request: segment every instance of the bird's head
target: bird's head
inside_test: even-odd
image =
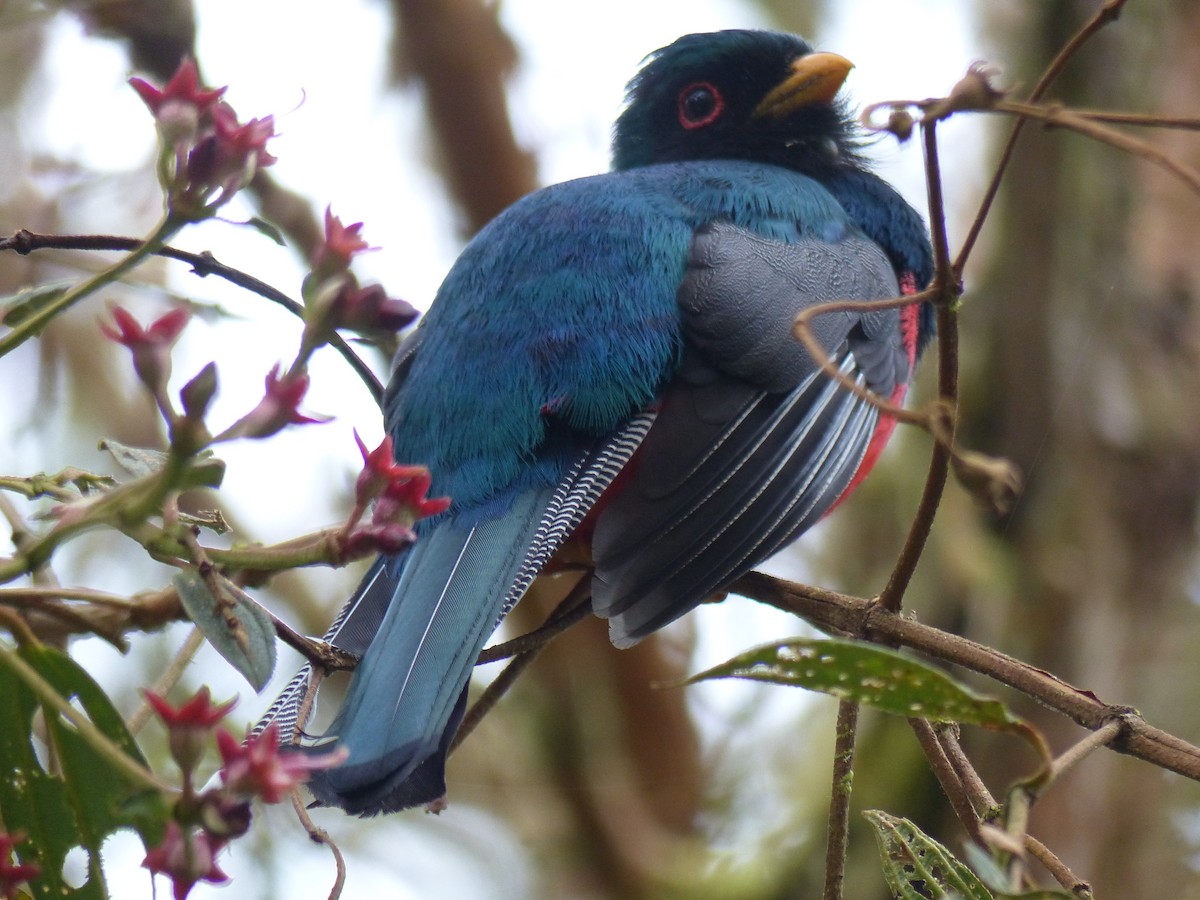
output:
[[[613,164],[616,169],[687,160],[720,159],[748,160],[785,166],[816,177],[846,164],[856,165],[854,126],[844,105],[835,98],[853,64],[833,53],[818,53],[797,36],[774,32],[742,30],[687,35],[651,55],[628,86],[627,105],[614,128]]]

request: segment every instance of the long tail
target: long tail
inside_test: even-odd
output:
[[[640,443],[654,418],[650,413],[637,417],[593,452],[581,454],[558,486],[522,493],[504,514],[467,528],[445,522],[421,537],[408,554],[391,603],[353,677],[347,697],[327,736],[350,751],[345,764],[316,774],[308,785],[319,802],[365,816],[433,802],[445,794],[444,767],[448,746],[465,708],[466,688],[479,653],[494,628],[587,513]]]
[[[375,560],[323,636],[323,640],[335,646],[341,651],[361,657],[369,646],[393,599],[399,579],[394,573],[401,564],[401,560],[380,557]],[[272,721],[278,726],[282,741],[289,741],[298,729],[303,729],[311,712],[301,720],[301,706],[311,684],[313,672],[311,663],[306,663],[295,675],[250,732],[250,737],[257,737]]]

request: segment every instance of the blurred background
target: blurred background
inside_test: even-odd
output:
[[[1027,88],[1099,3],[1080,0],[816,0],[812,2],[469,0],[204,0],[10,0],[0,4],[0,230],[143,235],[162,211],[153,171],[154,123],[125,81],[132,73],[162,83],[188,53],[243,117],[276,115],[275,165],[224,212],[231,221],[261,215],[281,226],[290,246],[282,249],[252,229],[216,221],[186,230],[177,245],[207,251],[295,296],[326,204],[380,249],[359,259],[358,275],[423,308],[467,238],[506,205],[540,185],[605,170],[610,126],[641,58],[685,32],[769,26],[797,32],[857,63],[846,87],[856,103],[945,94],[976,58],[997,64],[1003,84]],[[922,620],[1000,648],[1115,703],[1135,705],[1152,724],[1199,743],[1197,509],[1200,492],[1200,199],[1150,166],[1077,137],[1030,127],[964,279],[962,443],[1015,461],[1028,479],[1024,495],[1006,518],[991,517],[952,484],[907,603]],[[450,809],[361,821],[316,811],[349,858],[346,897],[797,898],[816,896],[821,880],[834,702],[788,689],[736,683],[655,689],[754,644],[805,632],[803,624],[736,598],[704,608],[631,652],[612,650],[602,622],[586,622],[551,646],[450,763]],[[96,441],[161,445],[160,421],[134,381],[123,349],[97,337],[104,303],[93,298],[0,362],[0,473],[110,468]],[[1200,897],[1200,787],[1136,761],[1104,752],[1090,758],[1035,807],[1031,830],[1105,897]],[[333,351],[318,354],[306,407],[336,420],[220,449],[229,466],[221,501],[241,540],[277,541],[344,519],[359,464],[352,428],[374,446],[382,432],[371,398]],[[178,385],[215,359],[223,388],[210,418],[223,426],[257,402],[269,366],[294,354],[301,324],[267,302],[159,261],[104,297],[150,320],[178,297],[203,306],[174,355]],[[1136,1],[1071,63],[1051,95],[1069,104],[1181,115],[1200,111],[1200,4],[1194,0]],[[870,597],[883,586],[919,497],[930,445],[926,436],[905,430],[854,500],[769,567],[774,572]],[[963,839],[905,724],[865,713],[853,804],[909,817],[957,850]],[[269,810],[221,861],[239,898],[325,897],[334,866],[284,810]],[[961,116],[940,127],[953,248],[962,239],[988,179],[1007,123]],[[54,566],[61,581],[127,593],[163,585],[170,573],[119,537],[99,535],[73,543]],[[187,625],[135,637],[127,657],[94,639],[70,647],[128,711],[181,645]],[[321,633],[359,572],[292,572],[257,596],[305,633]],[[77,277],[101,263],[84,253],[0,257],[0,291]],[[966,733],[967,748],[997,796],[1034,762],[1012,738]],[[266,706],[216,654],[201,651],[184,682],[242,698],[234,716],[249,724]],[[879,170],[924,210],[921,150],[884,138],[869,145]],[[105,852],[114,897],[150,897],[140,843],[119,834]],[[872,837],[856,815],[846,897],[886,898]],[[1080,737],[1079,728],[1000,691],[1061,750]],[[1185,163],[1200,165],[1200,145],[1185,131],[1147,135]],[[545,611],[521,605],[509,627],[529,629]],[[385,374],[387,359],[365,347],[373,367]],[[299,664],[284,654],[277,684]],[[917,399],[930,396],[931,360]]]

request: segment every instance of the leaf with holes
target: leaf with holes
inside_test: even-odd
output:
[[[243,591],[223,576],[216,574],[216,583],[221,596],[215,597],[206,582],[197,572],[189,570],[176,575],[173,580],[187,614],[219,653],[244,676],[257,692],[264,687],[273,673],[276,657],[274,624],[268,613]]]
[[[34,897],[74,900],[101,900],[108,896],[100,863],[100,847],[107,836],[120,829],[134,827],[148,847],[159,841],[168,814],[161,797],[133,783],[52,707],[42,703],[32,689],[9,666],[0,666],[0,805],[6,832],[26,834],[28,840],[17,847],[22,862],[40,866],[41,874],[29,884]],[[145,761],[108,698],[84,670],[63,653],[46,647],[25,647],[18,655],[62,696],[81,708],[98,730],[131,759],[144,766]],[[70,886],[63,876],[63,860],[78,847],[87,855],[86,881],[77,887]],[[56,765],[55,775],[47,771],[38,752],[46,753],[45,740]],[[35,717],[45,724],[44,731],[35,728]]]
[[[887,648],[864,642],[834,639],[798,638],[754,648],[689,679],[687,683],[715,678],[734,677],[802,687],[823,692],[898,715],[971,724],[999,730],[1023,730],[1027,726],[998,700],[980,696],[940,671]]]
[[[897,900],[950,900],[955,897],[964,900],[993,900],[993,895],[973,873],[941,844],[924,833],[909,821],[877,810],[866,810],[864,816],[874,829],[879,844],[885,879]]]

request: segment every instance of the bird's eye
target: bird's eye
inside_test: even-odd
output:
[[[708,125],[717,119],[723,111],[724,100],[720,92],[712,84],[705,82],[698,82],[689,85],[682,90],[678,97],[678,119],[683,128],[691,130]]]

